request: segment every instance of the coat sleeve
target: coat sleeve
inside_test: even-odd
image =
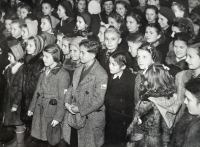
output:
[[[13,107],[17,107],[21,105],[22,95],[22,90],[23,78],[23,74],[20,70],[19,76],[17,78],[17,89],[15,95],[16,96],[13,103]]]
[[[95,80],[97,80],[93,83],[95,84],[94,87],[94,92],[92,96],[91,97],[93,98],[89,100],[91,101],[85,101],[84,104],[78,104],[79,110],[81,115],[84,116],[90,114],[90,113],[95,111],[99,109],[102,105],[103,107],[105,95],[107,87],[108,78],[106,73],[104,72],[103,74],[103,72],[96,75]]]
[[[37,83],[36,89],[33,96],[32,100],[29,106],[29,110],[33,112],[34,112],[36,103],[40,94],[40,88],[41,90],[40,84],[43,77],[43,74],[40,74],[39,79]]]
[[[68,88],[70,83],[70,77],[67,71],[63,70],[58,79],[58,97],[59,95],[58,99],[56,111],[53,119],[58,121],[61,122],[64,116],[65,112],[64,104],[65,96],[65,92]]]

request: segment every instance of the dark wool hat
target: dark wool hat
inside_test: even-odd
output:
[[[85,12],[80,13],[79,16],[81,16],[84,20],[85,22],[88,26],[89,27],[91,23],[91,19],[90,14],[84,11]]]
[[[43,0],[42,3],[42,4],[45,3],[50,4],[52,8],[54,8],[56,4],[56,0]]]
[[[72,6],[70,2],[68,1],[63,1],[60,3],[58,4],[61,5],[65,10],[66,15],[69,17],[73,17],[74,15],[72,8]]]
[[[54,127],[51,125],[52,121],[50,121],[47,126],[47,132],[46,130],[47,139],[50,145],[54,146],[60,142],[61,138],[61,128],[60,124],[59,124]]]
[[[189,33],[183,32],[178,32],[180,33],[176,33],[174,36],[173,41],[180,40],[185,41],[187,44],[192,38],[192,37]]]
[[[175,15],[173,11],[172,10],[172,9],[165,7],[161,7],[159,11],[160,14],[167,18],[170,24],[172,23],[175,17]]]

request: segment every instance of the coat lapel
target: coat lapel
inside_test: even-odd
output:
[[[83,65],[80,66],[80,67],[75,70],[73,78],[73,85],[74,91],[76,89],[79,83],[81,74],[83,69]]]

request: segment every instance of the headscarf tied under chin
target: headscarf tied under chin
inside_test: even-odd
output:
[[[35,51],[35,55],[39,54],[43,49],[44,47],[44,41],[42,37],[38,35],[34,37],[35,47],[36,47]]]

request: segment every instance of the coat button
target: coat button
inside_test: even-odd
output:
[[[84,93],[89,94],[89,92],[87,91]]]

